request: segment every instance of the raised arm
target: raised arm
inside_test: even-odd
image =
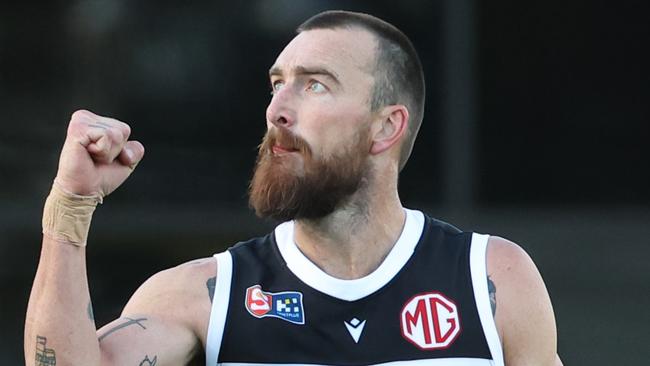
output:
[[[140,354],[129,348],[128,331],[122,332],[121,343],[99,341],[93,317],[86,272],[85,247],[92,214],[97,204],[126,180],[144,154],[144,147],[139,142],[129,141],[130,127],[123,122],[99,116],[87,111],[77,111],[72,115],[52,190],[46,202],[43,217],[43,239],[41,255],[28,306],[25,328],[24,349],[26,364],[39,366],[131,364],[138,365],[159,365],[180,364],[196,346],[196,339],[177,318],[153,315],[146,322],[146,326],[157,331],[158,336],[149,338],[148,347],[159,346],[159,360],[153,361],[147,351]],[[133,311],[147,311],[146,298],[162,292],[157,285],[154,277],[148,285],[143,286],[142,294],[133,298],[142,304],[133,307]],[[113,354],[132,355],[127,363],[113,363]],[[177,337],[177,348],[167,347],[168,343],[159,341],[163,336],[173,339]],[[110,347],[121,346],[121,351]],[[118,325],[121,320],[117,320],[113,325]],[[138,321],[144,327],[145,321]]]
[[[555,319],[550,299],[542,278],[533,262],[526,252],[517,245],[505,239],[497,237],[491,237],[488,245],[487,262],[489,281],[489,289],[496,323],[503,347],[505,364],[509,366],[563,366],[557,354],[557,339]]]

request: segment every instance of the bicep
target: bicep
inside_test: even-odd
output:
[[[211,270],[201,272],[199,267],[191,265],[183,265],[157,273],[145,282],[133,295],[126,305],[120,318],[101,328],[97,333],[102,356],[102,365],[154,365],[158,366],[173,365],[187,365],[190,361],[201,349],[201,342],[197,334],[197,324],[204,320],[202,316],[209,313],[209,301],[204,277],[214,272],[208,261],[205,267]]]
[[[491,238],[488,250],[488,274],[494,283],[496,303],[496,309],[495,318],[502,340],[506,364],[510,366],[519,365],[556,365],[557,350],[555,321],[550,299],[542,278],[530,257],[517,245],[501,238]]]
[[[183,365],[187,364],[196,351],[193,334],[185,327],[154,315],[144,314],[132,314],[128,316],[124,316],[104,326],[97,332],[101,353],[102,365],[141,365],[145,366],[152,365],[160,366],[171,365]]]

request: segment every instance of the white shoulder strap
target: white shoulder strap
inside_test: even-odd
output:
[[[222,341],[226,320],[230,297],[230,292],[233,266],[231,253],[228,250],[214,255],[217,261],[217,274],[213,299],[206,342],[206,366],[216,366]]]
[[[492,312],[489,296],[487,280],[487,247],[489,235],[485,235],[473,233],[471,242],[470,253],[470,268],[474,294],[480,319],[483,329],[495,366],[504,366],[502,347]]]

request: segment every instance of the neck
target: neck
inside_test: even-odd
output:
[[[295,226],[295,240],[298,247],[312,262],[331,276],[342,279],[356,279],[366,276],[378,268],[393,247],[401,234],[405,221],[405,213],[398,196],[396,186],[373,189],[363,189],[354,194],[343,206],[324,218],[313,220],[297,220]]]

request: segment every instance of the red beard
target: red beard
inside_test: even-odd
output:
[[[255,171],[249,189],[249,204],[259,217],[285,221],[297,219],[317,219],[325,217],[341,206],[349,197],[360,189],[367,181],[370,142],[368,138],[369,131],[365,129],[357,135],[356,142],[350,148],[325,159],[314,159],[308,143],[281,126],[267,131],[259,150]],[[275,155],[272,149],[276,144],[294,152]]]

